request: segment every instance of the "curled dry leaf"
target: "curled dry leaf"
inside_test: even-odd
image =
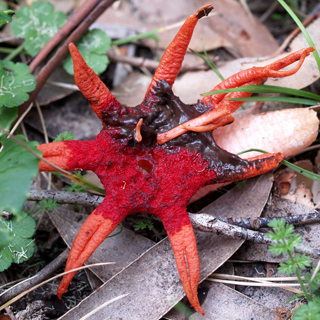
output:
[[[282,196],[282,198],[297,203],[299,203],[307,207],[314,208],[313,195],[310,189],[305,183],[300,183],[293,193],[292,191],[287,194]]]
[[[236,119],[232,124],[217,129],[212,133],[217,144],[222,148],[232,153],[237,153],[252,148],[256,148],[265,150],[269,152],[281,152],[286,157],[290,156],[305,148],[315,141],[318,133],[319,121],[317,117],[316,112],[311,109],[296,108],[270,112],[256,115],[251,115]],[[195,201],[209,193],[214,191],[223,186],[219,184],[207,186],[201,189],[192,197],[191,202]],[[245,158],[259,154],[256,152],[251,152],[239,156]]]
[[[247,149],[253,148],[257,148],[265,150],[269,152],[281,152],[286,157],[290,156],[305,148],[315,141],[318,132],[319,122],[316,112],[311,109],[294,108],[296,109],[289,109],[248,116],[237,119],[230,125],[218,128],[213,134],[215,140],[220,147],[232,153],[238,153]],[[245,158],[257,155],[257,153],[247,153],[239,156]]]
[[[269,78],[265,84],[291,88],[298,89],[304,88],[318,80],[320,75],[318,67],[314,58],[311,54],[305,61],[303,66],[300,71],[301,72],[299,76],[294,75],[285,79],[285,82],[281,79],[275,79]],[[307,41],[301,32],[292,42],[289,47],[287,52],[278,56],[277,57],[259,62],[247,63],[242,66],[245,68],[263,66],[274,61],[275,60],[287,55],[289,50],[289,52],[294,52],[298,48],[307,44]],[[308,32],[315,44],[315,47],[319,53],[320,47],[320,19],[317,19],[306,28]]]
[[[176,94],[186,103],[195,103],[194,97],[199,97],[199,93],[210,92],[212,85],[217,85],[221,81],[214,71],[210,70],[206,71],[189,72],[177,79],[173,87]],[[265,84],[298,89],[304,88],[318,80],[320,75],[314,58],[311,54],[306,60],[298,76],[292,76],[280,79],[275,79],[269,78]],[[265,58],[255,58],[249,57],[237,59],[226,63],[218,68],[222,75],[226,78],[237,72],[241,69],[246,69],[252,67],[264,66],[286,55],[287,54],[279,55],[269,60],[265,60]],[[318,19],[306,28],[316,45],[316,48],[319,52],[320,36],[320,19]],[[290,52],[293,52],[298,49],[307,46],[306,41],[303,35],[299,34],[292,42],[289,48]]]
[[[287,195],[290,190],[292,183],[292,182],[296,177],[297,176],[296,172],[288,168],[287,168],[283,170],[282,170],[276,178],[275,181],[277,184],[280,196],[281,195]]]

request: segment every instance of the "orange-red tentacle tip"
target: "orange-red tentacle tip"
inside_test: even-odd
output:
[[[62,141],[54,142],[40,145],[36,148],[42,152],[42,156],[51,163],[65,170],[75,170],[71,165],[70,159],[73,157],[73,151]],[[56,171],[56,169],[45,162],[41,160],[39,164],[39,171]]]
[[[109,218],[104,218],[103,216],[96,214],[94,210],[84,223],[80,229],[75,239],[71,248],[66,266],[65,271],[69,271],[73,269],[81,267],[88,259],[91,255],[106,238],[113,231],[117,225],[113,220]],[[65,274],[58,288],[57,292],[57,296],[60,298],[67,289],[70,283],[76,272]]]
[[[180,230],[172,234],[168,233],[169,238],[172,246],[176,261],[177,267],[182,283],[184,290],[189,301],[195,310],[199,312],[204,316],[204,312],[200,305],[197,293],[197,289],[200,277],[200,264],[197,250],[196,241],[193,229],[191,224],[183,225]]]
[[[69,46],[69,50],[73,60],[74,66],[74,74],[75,82],[78,87],[83,94],[89,102],[93,110],[97,115],[102,122],[102,111],[107,110],[114,110],[119,108],[120,104],[117,100],[112,94],[106,86],[92,69],[88,66],[78,50],[74,44],[70,42]]]
[[[212,4],[207,4],[199,9],[192,15],[188,17],[173,40],[167,48],[164,53],[160,61],[159,65],[157,69],[146,93],[146,97],[158,81],[164,79],[172,86],[179,72],[182,65],[183,60],[187,50],[195,27],[199,19],[209,14],[213,8]]]

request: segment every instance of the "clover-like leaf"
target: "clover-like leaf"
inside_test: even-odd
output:
[[[18,109],[17,107],[11,108],[4,107],[0,107],[0,129],[3,129],[8,131],[11,127],[12,124],[17,117],[18,115]],[[4,134],[4,132],[0,130],[0,139]]]
[[[47,199],[44,199],[39,202],[40,208],[41,211],[50,210],[52,210],[58,207],[59,206],[57,202],[55,200],[51,199],[45,200]]]
[[[12,220],[7,220],[1,217],[0,218],[0,225],[2,232],[7,234],[7,244],[0,249],[0,273],[6,269],[10,266],[12,262],[21,263],[29,259],[33,255],[35,246],[34,241],[31,239],[35,232],[36,224],[33,218],[29,216],[25,211],[19,216],[14,216]]]
[[[320,319],[320,306],[318,301],[311,301],[307,304],[304,304],[295,310],[293,317],[294,320],[316,320]]]
[[[0,250],[2,249],[9,244],[10,239],[9,232],[7,230],[0,226]]]
[[[16,12],[15,18],[11,25],[15,36],[20,37],[25,39],[25,50],[32,56],[36,55],[64,24],[67,20],[67,16],[61,11],[54,12],[54,6],[48,2],[39,2],[41,1],[31,3],[31,8],[27,7],[23,7]]]
[[[23,102],[27,101],[29,97],[28,93],[34,90],[36,86],[36,81],[34,76],[29,73],[29,68],[26,64],[22,63],[14,63],[10,61],[0,61],[0,108],[4,106],[11,108],[21,105]]]
[[[13,214],[20,215],[29,192],[29,187],[31,182],[38,172],[38,167],[39,159],[37,158],[27,150],[11,139],[3,137],[1,141],[3,148],[0,154],[0,212],[6,210],[13,213]],[[20,135],[15,137],[23,142],[30,148],[39,153],[36,148],[37,142],[25,142],[25,137]]]
[[[101,73],[105,71],[109,62],[109,60],[106,54],[107,50],[110,48],[111,42],[111,38],[105,34],[106,33],[99,29],[94,29],[85,33],[84,35],[76,45],[79,51],[88,65],[97,73]],[[63,66],[66,71],[73,76],[73,62],[70,53],[64,61]]]
[[[74,140],[74,138],[75,138],[73,133],[71,132],[66,131],[66,132],[61,133],[57,135],[53,142],[64,141]]]

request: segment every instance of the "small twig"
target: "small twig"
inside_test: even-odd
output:
[[[96,207],[103,202],[104,198],[103,196],[92,195],[87,193],[79,193],[63,191],[53,191],[35,190],[31,190],[28,199],[30,201],[38,201],[52,199],[56,201],[61,204],[66,204],[87,205],[91,206]],[[273,219],[278,217],[270,217],[262,218],[258,217],[254,218],[233,218],[217,217],[218,220],[226,223],[248,229],[257,230],[260,228],[268,228],[268,223]],[[310,224],[315,223],[320,221],[320,208],[307,213],[308,214],[283,217],[287,224],[299,225]]]
[[[102,203],[105,197],[90,194],[86,193],[79,193],[63,191],[41,190],[31,190],[28,199],[30,201],[40,201],[44,199],[46,200],[51,199],[55,200],[57,203],[64,204],[89,205],[95,207]]]
[[[193,214],[189,213],[189,217],[194,228],[202,231],[209,232],[213,232],[218,234],[222,234],[237,240],[247,240],[256,243],[269,245],[278,242],[271,240],[263,233],[247,229],[229,224],[221,221],[212,216],[205,214]],[[295,247],[295,252],[305,254],[316,259],[320,259],[320,250],[309,247],[302,245],[298,246],[300,247]]]
[[[51,275],[65,263],[68,257],[69,249],[64,250],[59,256],[41,270],[34,276],[31,278],[26,279],[20,282],[3,292],[0,296],[0,305],[2,305],[16,296],[36,285],[40,283],[46,279]]]
[[[219,220],[227,223],[249,229],[257,230],[260,228],[269,228],[268,224],[269,224],[271,220],[279,217],[270,217],[262,218],[258,217],[254,218],[230,218],[218,217]],[[287,224],[299,225],[310,224],[320,222],[320,210],[318,209],[313,211],[312,211],[307,214],[293,216],[289,216],[283,217]]]

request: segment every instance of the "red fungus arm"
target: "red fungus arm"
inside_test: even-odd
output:
[[[93,211],[81,227],[72,245],[66,265],[65,272],[82,266],[103,241],[107,238],[116,227],[129,212],[128,209],[121,209],[113,205],[106,198],[104,202]],[[61,298],[62,294],[66,291],[70,283],[76,272],[72,272],[64,276],[59,286],[57,293],[58,297]],[[105,208],[109,208],[110,212],[111,213],[105,212]],[[117,212],[113,211],[117,209]]]
[[[194,308],[203,315],[205,314],[200,305],[197,292],[200,276],[200,264],[197,249],[196,239],[194,233],[193,228],[190,222],[186,210],[182,208],[176,208],[181,212],[178,214],[183,214],[184,220],[187,219],[189,223],[183,225],[177,230],[173,231],[171,221],[164,219],[163,222],[172,246],[178,270],[184,290],[189,301]]]
[[[165,51],[157,69],[146,93],[146,96],[151,91],[154,86],[159,80],[164,79],[172,86],[178,74],[193,33],[193,31],[199,19],[209,14],[214,7],[210,4],[209,4],[202,7],[194,14],[188,17],[174,39],[170,44]]]
[[[93,110],[97,115],[102,122],[102,111],[109,109],[114,110],[119,108],[120,104],[117,100],[112,94],[106,86],[97,75],[86,63],[76,47],[73,43],[70,43],[69,46],[70,53],[72,57],[74,65],[74,76],[76,84],[83,94],[88,100]]]
[[[252,68],[241,71],[222,82],[223,83],[219,85],[213,90],[232,88],[243,85],[261,84],[267,77],[284,77],[289,76],[297,72],[308,55],[315,50],[312,46],[308,48],[298,51],[265,67]],[[228,101],[223,98],[228,94],[219,94],[217,95],[207,96],[202,99],[203,102],[211,106],[214,109],[196,118],[183,123],[183,127],[178,126],[166,132],[157,135],[157,140],[160,145],[187,132],[186,126],[196,127],[203,126],[216,121],[220,118],[228,116],[241,106],[242,102]],[[237,93],[231,93],[226,98],[237,97],[248,97],[253,93],[241,92],[242,93],[235,92]],[[292,69],[287,71],[279,71],[277,70],[285,67],[298,60],[299,60],[298,64]],[[216,101],[220,101],[217,106]]]
[[[100,155],[100,157],[92,158],[96,161],[88,161],[89,155],[92,154],[99,154],[98,145],[95,140],[83,141],[73,141],[64,141],[54,142],[40,145],[36,148],[41,151],[44,158],[53,164],[63,169],[69,171],[88,170],[92,170],[98,165],[99,159],[104,155]],[[39,166],[39,171],[56,171],[56,169],[52,167],[44,161],[40,161]]]
[[[298,71],[302,65],[305,59],[309,54],[315,50],[312,46],[308,48],[299,50],[264,67],[256,67],[240,71],[223,81],[215,87],[212,91],[223,90],[231,88],[235,88],[244,85],[261,84],[265,81],[267,77],[284,77],[292,75]],[[205,96],[202,100],[202,102],[207,103],[211,103],[212,107],[214,107],[214,103],[217,103],[223,99],[228,93],[221,94],[214,94],[210,96]],[[278,71],[280,70],[299,60],[299,62],[293,69],[286,71]],[[249,82],[254,81],[254,84]]]

